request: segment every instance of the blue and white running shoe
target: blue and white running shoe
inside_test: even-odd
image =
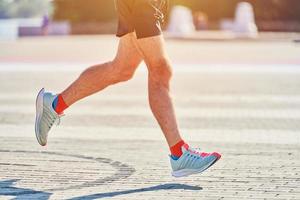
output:
[[[57,96],[50,93],[46,93],[43,87],[38,94],[36,100],[36,113],[35,128],[35,132],[38,143],[42,146],[45,146],[47,143],[48,133],[53,125],[53,124],[57,122],[59,123],[60,121],[60,117],[53,108],[52,105],[53,102],[56,97]]]
[[[182,146],[182,152],[183,152],[182,156],[176,160],[170,156],[170,160],[172,169],[172,176],[176,177],[180,177],[187,176],[193,174],[200,173],[204,171],[210,167],[217,161],[221,158],[220,154],[216,152],[210,153],[200,152],[196,150],[191,148],[187,145]]]

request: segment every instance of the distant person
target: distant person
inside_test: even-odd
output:
[[[169,58],[165,49],[165,43],[162,34],[161,25],[167,10],[168,0],[115,0],[119,21],[117,35],[120,38],[118,51],[114,59],[105,63],[89,67],[67,88],[63,92],[56,94],[45,92],[44,88],[38,93],[36,101],[36,115],[35,130],[37,139],[40,145],[44,146],[47,142],[48,133],[55,122],[59,120],[65,109],[72,105],[76,102],[88,96],[98,92],[111,85],[130,80],[133,76],[137,68],[142,61],[146,63],[148,70],[148,87],[150,106],[152,111],[160,126],[168,144],[171,152],[170,159],[173,176],[179,177],[201,172],[212,166],[221,156],[218,152],[206,153],[198,151],[190,147],[182,138],[178,129],[177,123],[169,90],[169,84],[172,74],[171,66]]]
[[[208,28],[208,18],[206,14],[202,12],[196,12],[196,14],[195,12],[193,16],[194,18],[194,22],[196,30],[207,30]]]
[[[44,15],[43,17],[41,29],[42,29],[42,35],[48,35],[48,31],[50,22],[49,16],[48,15]]]

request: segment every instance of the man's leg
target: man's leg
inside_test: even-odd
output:
[[[178,142],[182,140],[178,128],[175,114],[170,93],[170,83],[172,72],[170,62],[164,47],[164,40],[162,36],[157,36],[141,39],[136,40],[137,47],[142,55],[145,62],[148,68],[148,83],[149,101],[151,109],[161,128],[165,136],[169,146],[171,147],[178,143]]]
[[[46,92],[42,89],[37,96],[36,105],[36,112],[35,131],[38,142],[43,146],[47,144],[48,133],[55,122],[59,117],[63,113],[64,109],[81,99],[99,91],[110,85],[120,82],[128,80],[132,77],[135,71],[142,59],[134,43],[135,34],[130,33],[120,39],[120,41],[117,55],[113,61],[98,65],[93,66],[84,71],[77,80],[70,85],[62,94],[56,95]]]
[[[129,80],[133,76],[136,69],[142,60],[140,55],[134,44],[135,34],[131,33],[126,35],[121,38],[119,43],[118,52],[114,60],[106,63],[93,66],[87,69],[80,75],[78,79],[74,82],[65,90],[61,93],[62,97],[67,105],[69,106],[81,99],[85,97],[95,93],[105,88],[110,85],[121,82]]]
[[[170,89],[170,81],[172,74],[172,72],[169,59],[165,51],[164,44],[164,40],[162,36],[156,36],[154,37],[146,38],[137,40],[136,44],[142,55],[147,65],[149,73],[149,100],[151,108],[165,136],[170,148],[171,152],[170,160],[172,169],[172,175],[176,177],[180,177],[202,172],[212,166],[216,161],[220,159],[221,155],[216,152],[210,153],[200,152],[188,146],[182,139],[179,132],[173,107],[169,91]]]

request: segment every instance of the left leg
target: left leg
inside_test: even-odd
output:
[[[179,177],[202,172],[212,166],[221,156],[221,155],[215,152],[211,153],[206,153],[197,151],[191,148],[182,141],[178,128],[176,118],[170,94],[170,82],[172,74],[170,62],[164,47],[164,40],[162,36],[158,36],[150,37],[137,40],[136,44],[141,53],[148,68],[149,77],[148,78],[149,100],[151,109],[159,124],[163,132],[170,147],[171,153],[170,160],[173,171],[172,176]]]
[[[170,83],[172,75],[172,71],[170,61],[165,50],[163,36],[158,36],[140,39],[136,40],[137,48],[139,49],[148,68],[148,86],[149,102],[151,109],[161,128],[164,134],[168,144],[170,148],[171,147],[183,139],[182,138],[179,132],[177,122],[170,92]]]

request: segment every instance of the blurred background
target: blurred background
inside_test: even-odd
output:
[[[199,177],[184,179],[179,182],[191,185],[200,185],[203,190],[196,191],[178,190],[151,191],[140,189],[141,185],[153,188],[153,184],[175,182],[169,175],[168,150],[158,125],[149,109],[147,85],[148,74],[145,65],[141,64],[132,80],[109,88],[79,102],[69,108],[59,128],[53,127],[47,148],[41,148],[37,143],[34,135],[35,105],[36,94],[43,87],[55,93],[61,92],[86,68],[97,63],[107,62],[115,56],[119,39],[115,36],[117,17],[113,0],[0,0],[0,195],[20,195],[18,188],[25,188],[26,198],[21,196],[16,199],[41,199],[31,197],[28,190],[51,191],[53,199],[70,199],[78,194],[93,198],[99,193],[125,190],[123,199],[160,199],[165,196],[176,199],[185,195],[191,199],[254,199],[299,199],[300,159],[300,0],[171,0],[164,28],[167,50],[173,65],[172,93],[181,133],[191,145],[210,151],[222,152],[223,158],[209,174]],[[97,187],[79,188],[76,184],[93,185],[100,168],[89,161],[84,165],[76,160],[49,154],[38,154],[39,151],[67,153],[71,155],[81,155],[107,158],[134,166],[137,172],[131,177],[107,184],[102,182]],[[100,173],[101,178],[116,171],[105,167]],[[128,189],[148,192],[129,195]],[[74,189],[58,191],[52,187]],[[12,188],[5,183],[13,183],[19,180]],[[6,180],[1,190],[1,179]],[[84,168],[92,173],[81,172]],[[34,191],[33,197],[40,194]]]
[[[170,13],[165,24],[165,29],[173,32],[191,34],[193,30],[217,30],[241,32],[248,32],[247,35],[255,36],[256,29],[260,31],[285,32],[300,32],[300,1],[296,0],[250,0],[246,1],[236,0],[217,0],[213,1],[207,0],[170,0]],[[111,34],[115,33],[117,23],[114,0],[22,0],[0,0],[0,38],[15,38],[21,36],[44,35],[95,34]],[[182,22],[180,24],[175,22]]]

